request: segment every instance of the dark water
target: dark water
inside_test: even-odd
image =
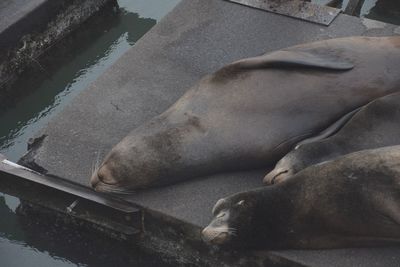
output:
[[[159,266],[166,267],[174,265],[152,255],[150,255],[131,245],[127,245],[119,241],[96,234],[92,232],[88,232],[54,223],[54,220],[48,220],[44,223],[43,219],[38,219],[31,216],[22,216],[18,210],[21,210],[20,200],[9,196],[4,196],[0,194],[0,214],[8,219],[0,221],[0,267],[37,267],[60,267],[83,266],[103,267],[136,266],[151,267]]]
[[[0,113],[0,153],[4,154],[11,160],[16,161],[26,152],[26,142],[71,100],[75,96],[98,77],[104,70],[112,64],[180,1],[178,0],[119,0],[120,9],[106,12],[84,24],[82,28],[65,40],[51,51],[52,59],[44,58],[25,74],[13,88],[15,92],[21,91],[21,96],[4,104]],[[71,228],[55,227],[49,222],[43,222],[34,218],[23,216],[18,212],[21,203],[19,199],[0,192],[0,267],[34,267],[107,266],[169,266],[165,262],[136,248],[118,243],[117,241],[80,232]]]
[[[360,15],[367,18],[371,19],[378,20],[393,24],[400,25],[400,0],[366,0],[364,4],[360,10]]]

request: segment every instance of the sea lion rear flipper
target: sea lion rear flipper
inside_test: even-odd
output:
[[[337,55],[332,53],[332,51],[328,52],[325,54],[321,52],[315,53],[312,51],[284,50],[281,50],[271,53],[267,54],[257,57],[250,58],[242,60],[236,62],[237,66],[241,68],[247,68],[252,69],[259,68],[282,67],[293,67],[300,66],[298,67],[319,68],[344,71],[352,69],[354,66],[349,60],[345,60],[341,58]]]

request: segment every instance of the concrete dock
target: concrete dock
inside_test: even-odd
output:
[[[79,95],[36,136],[31,140],[28,154],[21,159],[21,164],[52,177],[56,180],[60,178],[87,187],[91,168],[98,155],[104,156],[111,148],[133,129],[166,109],[200,78],[237,59],[248,57],[306,42],[338,37],[359,35],[374,36],[392,35],[399,31],[396,26],[340,14],[328,27],[258,10],[221,0],[184,0],[151,30],[95,82]],[[143,222],[140,230],[147,236],[148,246],[160,246],[155,248],[182,258],[193,265],[228,266],[335,266],[400,266],[400,248],[343,249],[310,251],[291,250],[287,251],[223,251],[208,247],[200,241],[200,229],[208,223],[211,217],[211,208],[219,198],[262,185],[261,181],[266,169],[248,172],[220,174],[166,187],[148,190],[124,197],[124,201],[130,203],[143,211]],[[155,242],[152,235],[157,237]]]

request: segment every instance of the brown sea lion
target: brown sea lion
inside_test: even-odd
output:
[[[226,66],[213,74],[207,76],[195,85],[170,108],[160,115],[134,130],[111,150],[91,179],[91,183],[95,190],[111,192],[128,192],[135,189],[164,185],[214,173],[263,167],[274,164],[298,142],[319,132],[345,114],[377,98],[395,91],[400,85],[400,36],[376,38],[368,37],[353,37],[327,40],[296,46],[257,57],[240,60]]]
[[[295,248],[300,249],[313,249],[347,247],[357,246],[400,245],[400,146],[392,146],[383,148],[361,151],[346,155],[331,161],[311,166],[293,176],[281,183],[271,186],[263,187],[250,191],[238,193],[218,201],[213,210],[214,219],[202,232],[202,238],[211,244],[281,249]]]
[[[309,166],[341,156],[349,153],[366,149],[370,149],[400,144],[400,93],[394,93],[375,100],[363,107],[335,134],[325,139],[319,140],[312,142],[304,142],[291,151],[278,162],[273,170],[264,177],[264,184],[272,184],[280,182]]]

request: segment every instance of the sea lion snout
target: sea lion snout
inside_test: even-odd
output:
[[[93,172],[90,178],[90,179],[89,183],[91,187],[95,189],[100,180],[99,179],[97,175],[97,171],[96,171],[94,172]]]
[[[205,227],[201,233],[203,241],[210,244],[235,247],[242,241],[253,235],[254,228],[248,227],[253,219],[253,215],[255,208],[253,199],[249,199],[241,194],[238,194],[228,199],[224,198],[219,200],[213,208],[213,218],[207,227]]]
[[[116,181],[107,165],[104,165],[99,168],[99,169],[94,171],[93,173],[90,181],[92,186],[94,186],[100,182],[107,184],[114,185],[112,184],[117,184],[117,181]]]
[[[213,244],[220,245],[227,243],[235,233],[232,228],[229,227],[228,222],[230,218],[230,211],[227,209],[222,209],[217,211],[213,219],[208,226],[203,229],[202,233],[202,239],[207,243]],[[216,206],[220,206],[223,200],[219,200]]]
[[[290,177],[297,173],[299,169],[303,169],[300,167],[303,165],[302,161],[291,152],[284,157],[280,160],[277,163],[274,169],[267,174],[263,179],[263,183],[267,185],[276,184],[280,183],[286,180]]]
[[[90,185],[95,191],[102,192],[123,193],[127,193],[131,188],[126,185],[126,181],[130,178],[126,171],[127,165],[131,163],[120,159],[124,156],[123,154],[123,150],[117,150],[117,151],[113,149],[106,157],[99,167],[94,169],[90,179]]]
[[[263,183],[268,185],[269,183],[270,185],[279,183],[285,180],[294,174],[293,170],[292,170],[288,168],[282,169],[283,168],[279,168],[273,170],[269,173],[263,178]]]
[[[207,243],[218,245],[224,244],[225,243],[230,239],[230,235],[227,227],[224,227],[216,228],[212,226],[207,226],[207,227],[203,229],[201,233],[203,241]]]

